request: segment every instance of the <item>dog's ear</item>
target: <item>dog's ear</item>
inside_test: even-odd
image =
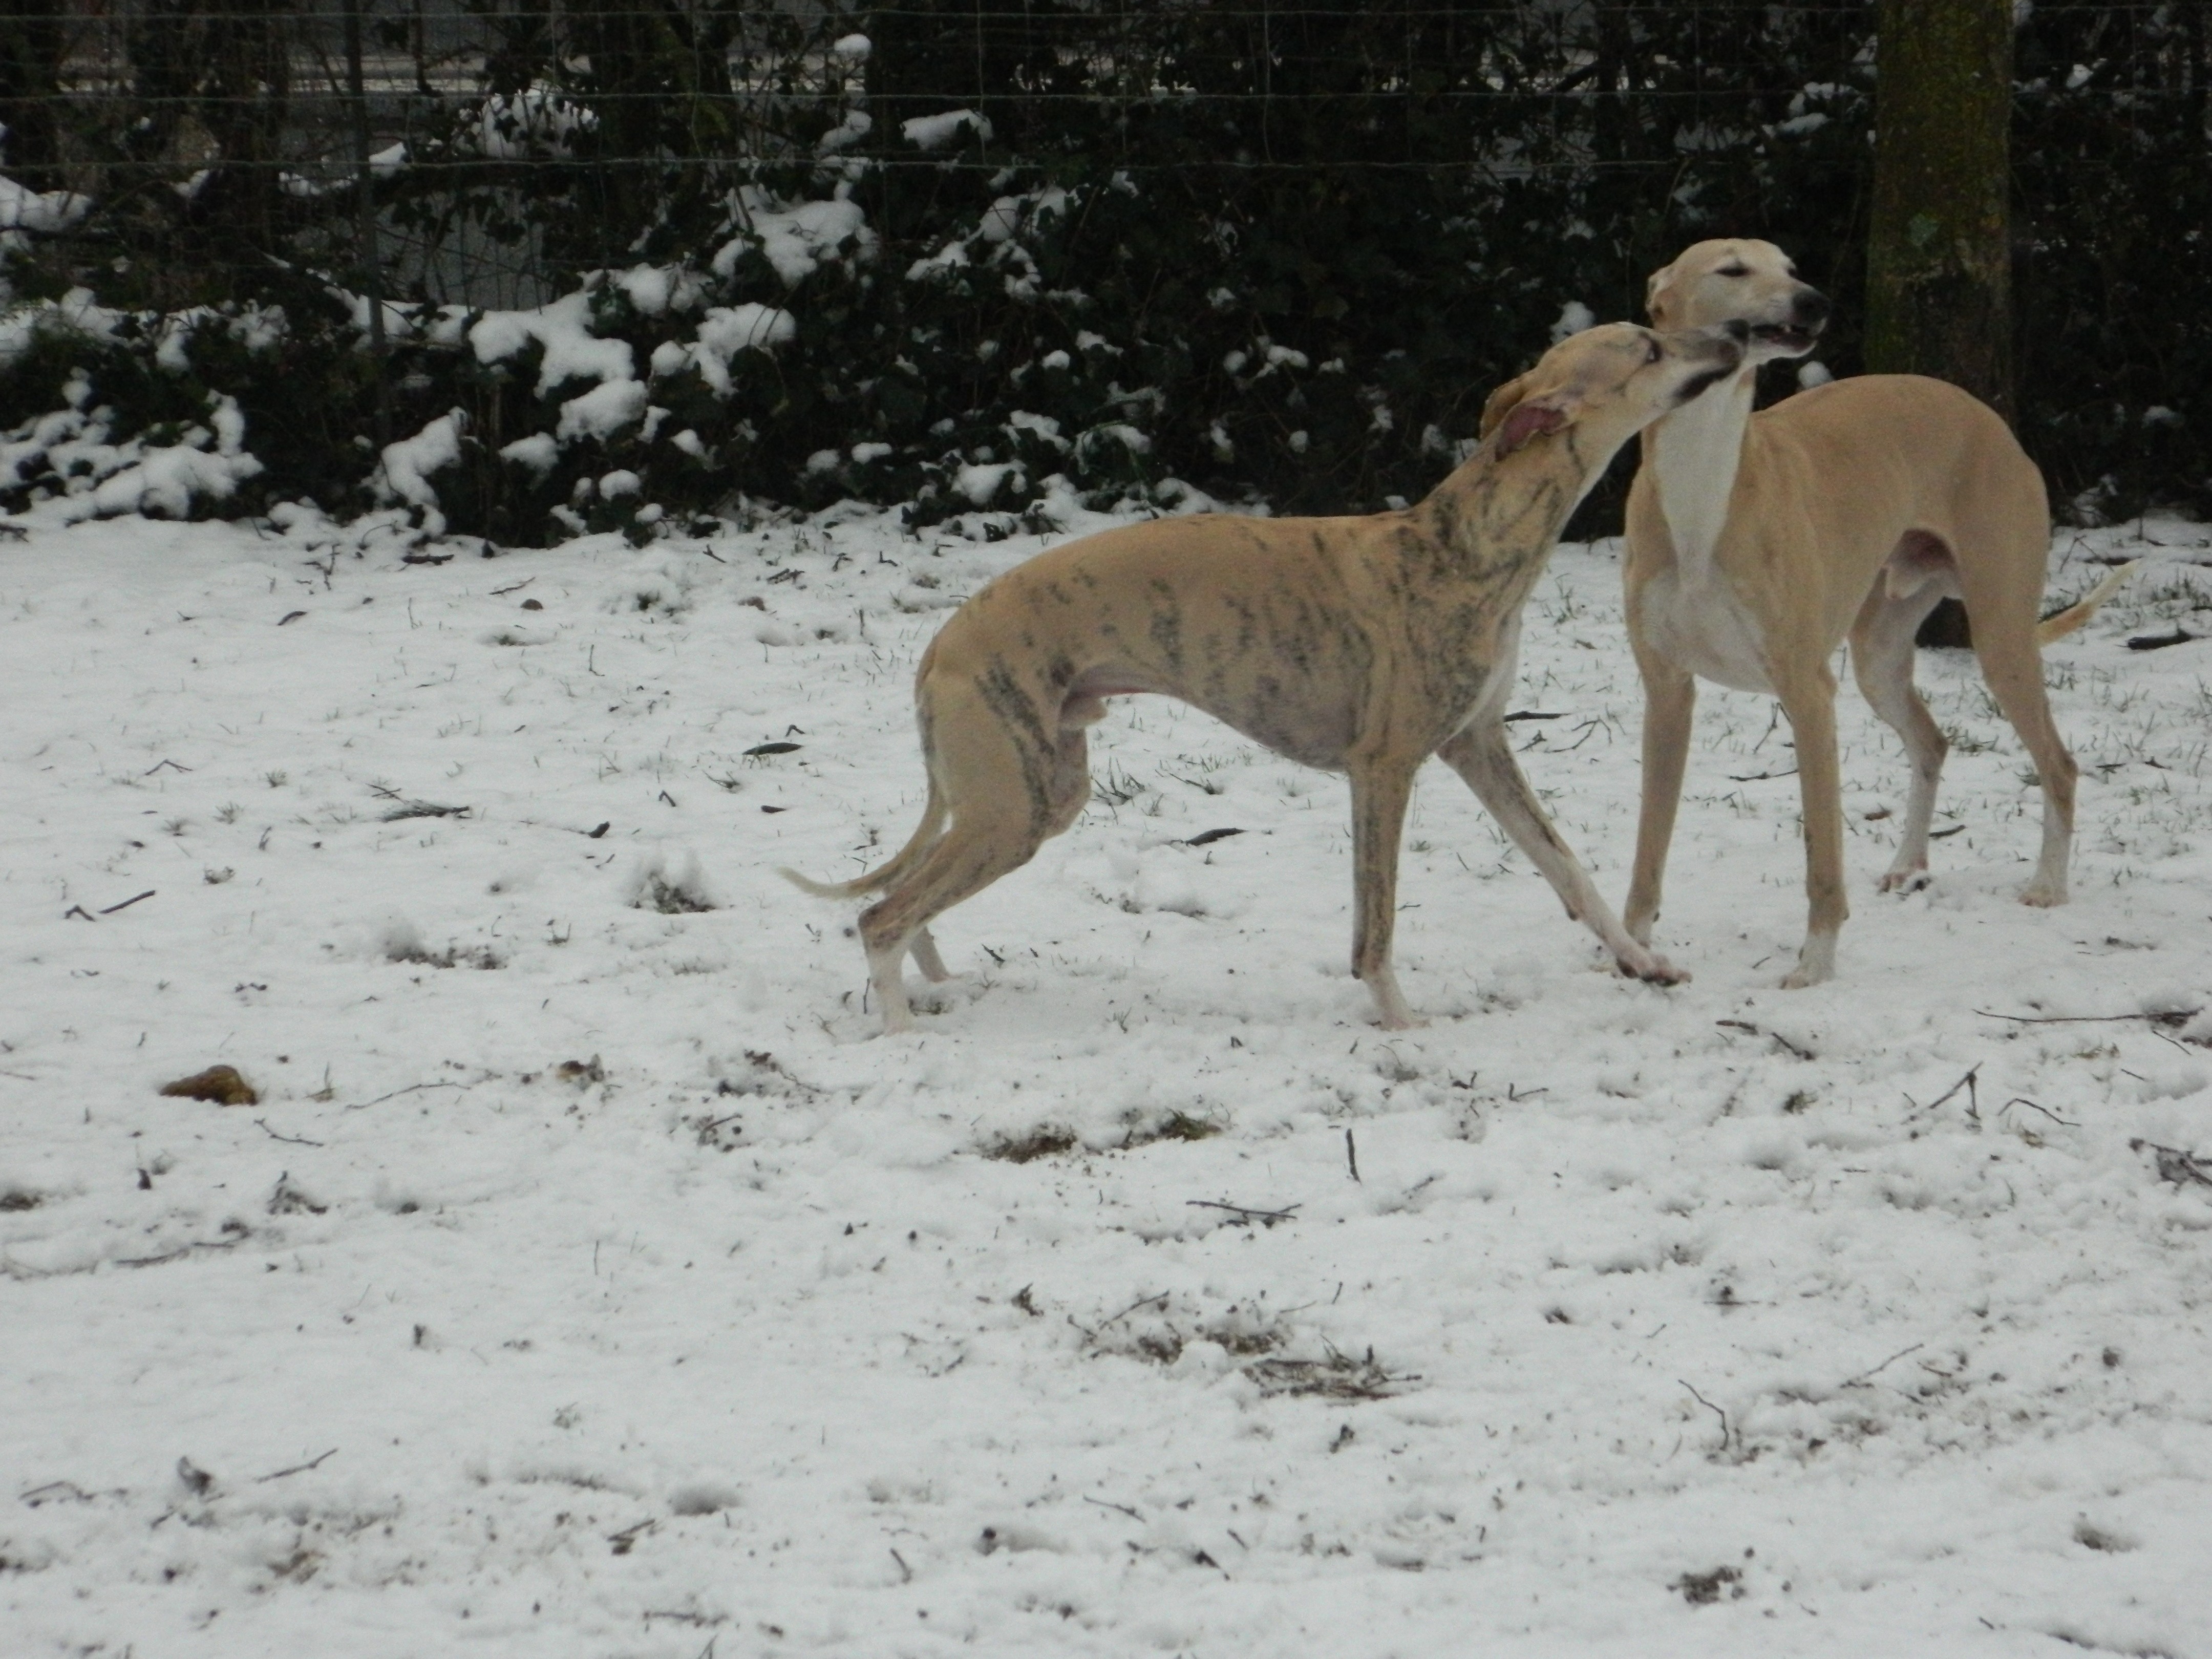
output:
[[[1556,398],[1546,397],[1519,401],[1505,412],[1498,424],[1495,453],[1501,457],[1512,454],[1536,437],[1557,433],[1571,422],[1572,410]]]
[[[1478,439],[1486,439],[1525,394],[1529,374],[1524,374],[1497,388],[1487,398],[1479,423]]]
[[[1667,313],[1671,308],[1668,298],[1674,281],[1674,268],[1672,264],[1653,273],[1648,281],[1646,300],[1647,314],[1654,325],[1662,328],[1668,326]]]

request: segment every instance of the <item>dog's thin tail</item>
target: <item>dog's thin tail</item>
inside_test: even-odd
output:
[[[942,834],[947,813],[939,791],[933,780],[922,819],[907,844],[882,866],[848,882],[835,884],[819,883],[787,867],[779,867],[777,872],[805,892],[824,898],[846,899],[877,892],[902,878],[934,845]]]
[[[2039,623],[2037,634],[2038,645],[2045,645],[2067,635],[2086,624],[2123,584],[2139,569],[2143,561],[2136,560],[2113,569],[2078,601]]]

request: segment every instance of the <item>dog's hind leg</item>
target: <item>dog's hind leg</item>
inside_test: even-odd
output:
[[[2063,904],[2068,897],[2068,867],[2072,838],[2077,766],[2057,730],[2047,702],[2035,633],[2034,594],[2027,606],[2013,605],[1986,623],[1970,592],[1967,605],[1974,647],[1992,694],[2030,753],[2044,798],[2042,842],[2036,872],[2021,895],[2022,902],[2042,908]]]
[[[916,930],[909,945],[909,951],[917,967],[926,978],[933,982],[942,982],[951,977],[949,969],[945,966],[929,928],[925,926]]]
[[[927,929],[928,921],[1029,860],[1041,842],[1013,812],[988,817],[988,809],[963,814],[963,800],[955,805],[953,826],[932,848],[917,866],[860,917],[859,927],[870,966],[870,978],[887,1033],[913,1030],[914,1022],[902,975],[905,959],[910,951],[926,975],[935,980],[945,975]]]
[[[1900,596],[1893,596],[1885,582],[1877,581],[1850,635],[1851,665],[1859,688],[1874,711],[1902,740],[1911,769],[1908,801],[1901,837],[1893,860],[1877,884],[1882,891],[1911,890],[1925,884],[1929,854],[1929,836],[1940,776],[1949,745],[1913,684],[1916,632],[1942,595],[1942,587],[1933,581]]]
[[[1508,835],[1552,884],[1571,918],[1584,922],[1604,944],[1624,974],[1658,983],[1677,983],[1690,977],[1632,936],[1599,894],[1586,871],[1548,819],[1515,762],[1501,721],[1486,719],[1466,728],[1439,747],[1437,755],[1460,775]]]
[[[1391,964],[1398,856],[1413,781],[1413,769],[1396,760],[1353,761],[1351,770],[1355,894],[1355,932],[1352,969],[1371,992],[1382,1028],[1399,1030],[1420,1024],[1403,999]]]
[[[1090,792],[1085,743],[1080,729],[1060,729],[1042,753],[1034,743],[1036,728],[1026,720],[1004,720],[1000,709],[967,687],[954,686],[934,696],[931,769],[950,819],[949,826],[859,920],[872,985],[887,1032],[913,1030],[913,1018],[902,978],[903,961],[910,952],[925,975],[935,981],[947,976],[927,926],[937,916],[1029,861],[1045,840],[1066,829],[1079,814]]]

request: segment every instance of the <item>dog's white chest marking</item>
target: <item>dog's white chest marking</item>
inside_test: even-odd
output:
[[[1728,583],[1708,566],[1697,580],[1679,563],[1675,568],[1658,574],[1646,583],[1640,594],[1641,630],[1645,642],[1665,659],[1705,678],[1738,690],[1772,693],[1762,636],[1754,619],[1740,603]]]
[[[1668,416],[1652,432],[1653,468],[1659,501],[1679,564],[1699,570],[1708,568],[1724,525],[1740,464],[1744,434],[1751,411],[1754,386],[1753,374],[1744,372]]]
[[[1651,464],[1659,502],[1675,556],[1674,567],[1647,582],[1641,599],[1644,636],[1663,656],[1703,678],[1741,690],[1771,691],[1759,629],[1715,563],[1714,552],[1727,520],[1754,390],[1753,375],[1744,373],[1671,414],[1651,434]]]

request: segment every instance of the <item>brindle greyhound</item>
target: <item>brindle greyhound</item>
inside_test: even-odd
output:
[[[833,898],[881,892],[859,921],[886,1031],[913,1029],[902,968],[909,949],[926,976],[946,977],[927,923],[1020,865],[1075,821],[1091,794],[1085,732],[1110,696],[1153,691],[1188,701],[1292,760],[1349,775],[1352,797],[1356,915],[1353,972],[1369,986],[1386,1028],[1413,1024],[1390,963],[1398,844],[1416,771],[1431,753],[1455,769],[1626,974],[1664,983],[1686,977],[1628,935],[1541,810],[1512,758],[1502,719],[1514,674],[1522,609],[1570,512],[1622,444],[1646,424],[1735,372],[1744,356],[1745,326],[1668,335],[1621,323],[1580,333],[1545,355],[1489,440],[1416,507],[1366,517],[1270,520],[1220,514],[1158,520],[1099,533],[1038,556],[1000,577],[960,607],[921,658],[915,700],[930,792],[921,825],[902,849],[874,872],[835,886],[782,872],[806,890]]]
[[[1643,805],[1625,924],[1638,941],[1650,941],[1690,741],[1695,676],[1778,696],[1795,734],[1808,866],[1808,930],[1785,988],[1808,986],[1832,976],[1837,934],[1846,915],[1832,653],[1848,635],[1852,670],[1869,705],[1900,737],[1913,769],[1899,845],[1880,888],[1907,891],[1925,884],[1934,798],[1948,744],[1912,684],[1914,634],[1941,597],[1963,598],[1985,682],[2033,757],[2045,804],[2040,862],[2021,898],[2040,907],[2065,902],[2076,771],[2046,705],[2039,647],[2085,623],[2134,567],[2115,571],[2071,608],[2038,623],[2051,534],[2043,478],[1999,416],[1954,385],[1915,375],[1867,375],[1823,385],[1753,414],[1758,364],[1810,352],[1832,308],[1771,242],[1725,238],[1697,243],[1650,279],[1647,309],[1661,329],[1747,324],[1751,345],[1738,372],[1648,428],[1627,514],[1625,573],[1627,629],[1645,688]]]

